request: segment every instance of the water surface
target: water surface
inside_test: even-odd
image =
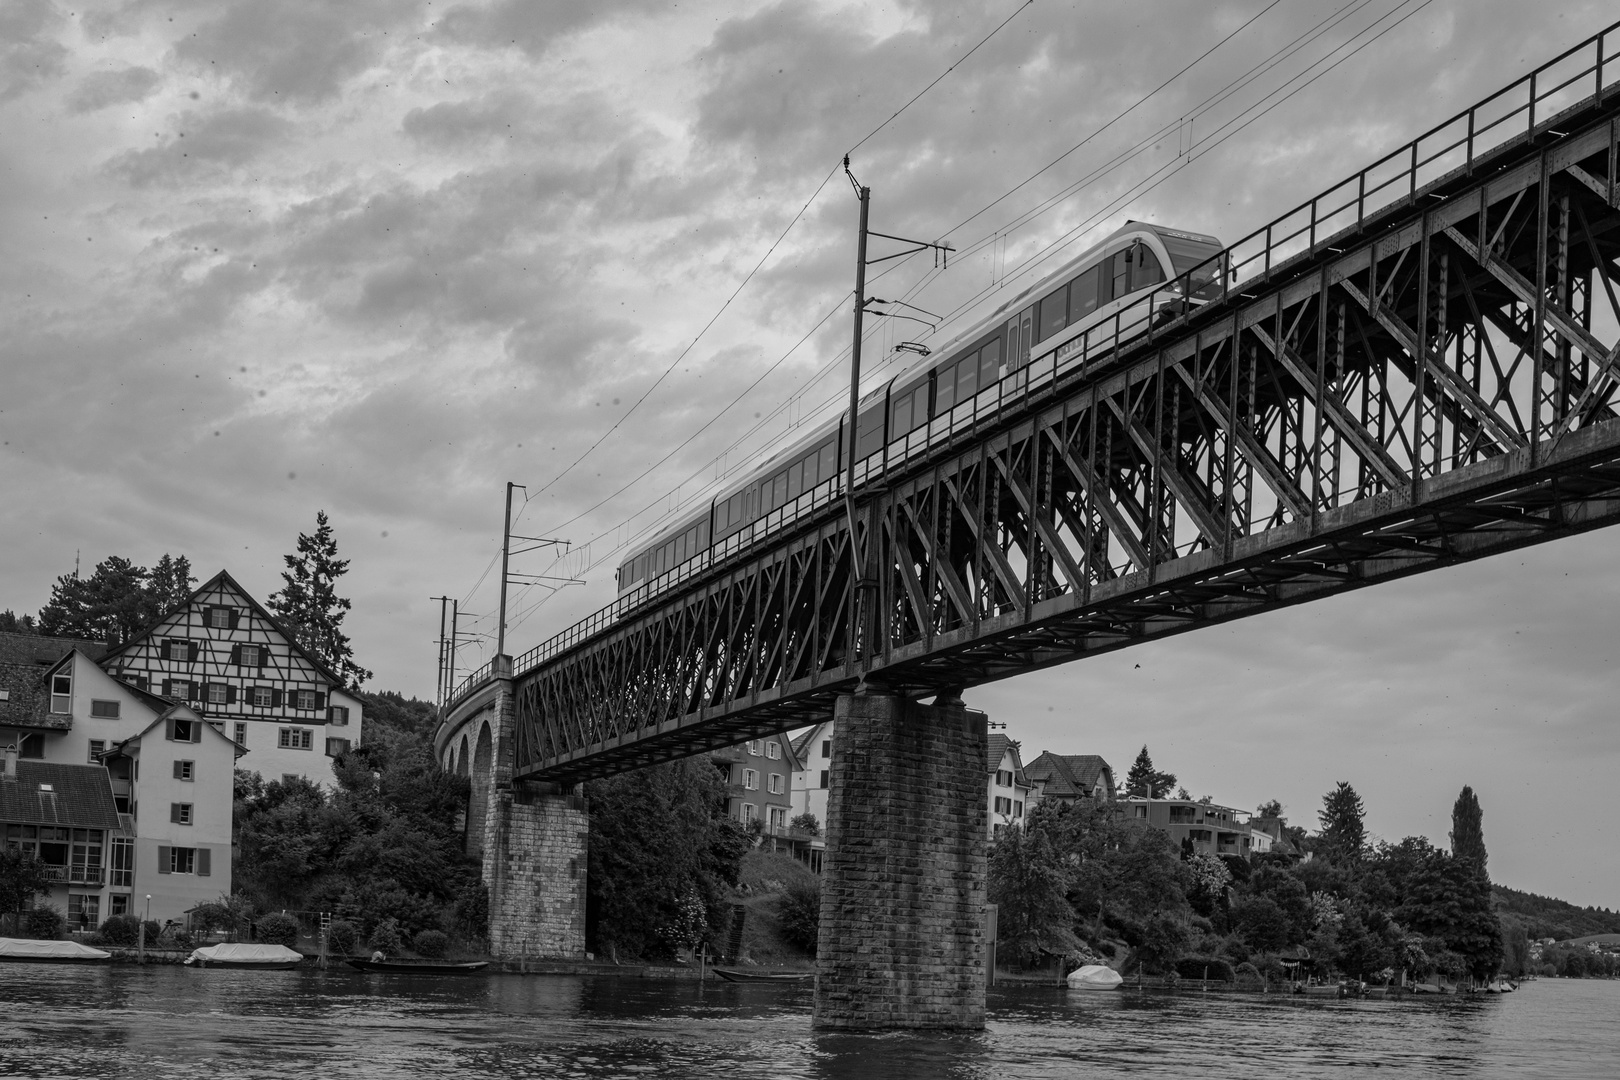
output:
[[[1110,1076],[1199,1078],[1344,1077],[1379,1068],[1417,1076],[1587,1078],[1620,1076],[1620,981],[1541,980],[1510,996],[1343,1002],[1243,995],[1068,992],[1057,988],[1011,987],[990,991],[988,1030],[975,1035],[843,1035],[811,1032],[809,988],[506,974],[459,979],[338,972],[254,972],[153,967],[60,967],[0,964],[0,1074],[39,1077],[299,1077],[781,1077],[946,1080]]]

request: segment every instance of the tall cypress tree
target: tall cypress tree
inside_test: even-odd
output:
[[[1487,854],[1483,837],[1482,820],[1482,809],[1476,795],[1469,786],[1464,785],[1456,801],[1452,813],[1452,827],[1450,835],[1453,857],[1473,860],[1480,874],[1486,874]]]
[[[282,572],[285,588],[269,597],[269,606],[288,635],[330,667],[350,689],[358,689],[373,673],[355,663],[349,639],[340,627],[352,601],[336,595],[335,582],[348,571],[349,560],[337,558],[337,547],[332,527],[323,509],[317,513],[317,528],[314,535],[299,533],[296,555],[283,556],[287,569]]]

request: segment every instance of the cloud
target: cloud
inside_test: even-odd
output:
[[[135,187],[187,185],[216,181],[224,174],[250,164],[287,136],[292,129],[291,122],[266,109],[251,106],[182,113],[175,121],[173,136],[161,145],[144,150],[123,152],[110,159],[107,168]]]
[[[642,13],[662,11],[664,6],[651,0],[615,0],[599,3],[531,3],[526,0],[496,0],[490,3],[452,6],[437,23],[437,33],[449,41],[493,50],[512,47],[534,56],[543,55],[559,40],[610,20]]]
[[[89,113],[117,103],[143,101],[153,93],[161,81],[159,73],[147,67],[131,66],[115,71],[95,72],[83,78],[78,85],[66,98],[67,109],[75,113]]]
[[[59,27],[62,18],[48,0],[11,0],[0,8],[0,102],[12,98],[49,83],[63,72],[68,54],[67,48],[49,36]]]

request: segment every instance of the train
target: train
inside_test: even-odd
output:
[[[1059,365],[1088,331],[1128,312],[1124,325],[1110,327],[1110,341],[1123,341],[1145,332],[1152,322],[1173,317],[1219,296],[1227,286],[1223,244],[1215,237],[1129,220],[1121,229],[1005,301],[992,313],[861,397],[858,408],[855,457],[858,464],[941,417],[983,418],[979,410],[957,408],[1051,354]],[[651,596],[718,552],[751,543],[790,519],[777,511],[801,504],[817,505],[840,492],[848,445],[848,409],[770,456],[754,470],[666,528],[627,556],[616,571],[619,597],[638,591]]]

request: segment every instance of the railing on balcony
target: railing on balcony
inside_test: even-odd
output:
[[[99,886],[103,883],[104,869],[98,866],[67,866],[51,865],[46,867],[47,878],[55,884],[91,885]]]

